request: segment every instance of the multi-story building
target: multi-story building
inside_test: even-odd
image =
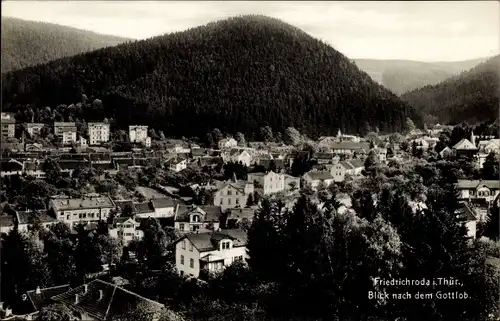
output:
[[[220,150],[229,148],[233,148],[237,147],[237,141],[233,138],[223,138],[225,139],[221,139],[218,143],[218,146]]]
[[[143,235],[144,235],[143,231],[139,229],[140,223],[135,220],[134,218],[130,217],[119,217],[114,219],[112,228],[109,229],[109,235],[114,238],[122,240],[125,246],[133,240],[138,239],[142,239]]]
[[[218,189],[215,193],[214,198],[214,205],[221,207],[223,211],[230,208],[245,207],[248,199],[249,195],[254,193],[254,187],[253,183],[242,181],[238,181],[234,178],[232,181],[224,182]]]
[[[312,189],[317,189],[322,183],[326,186],[328,186],[334,183],[334,178],[330,172],[326,171],[312,171],[305,173],[302,177],[304,181],[312,187]]]
[[[77,128],[75,123],[73,122],[55,122],[54,125],[54,135],[58,137],[62,142],[65,146],[71,144],[77,140]]]
[[[500,194],[500,180],[458,180],[457,185],[457,189],[459,190],[461,199],[467,199],[471,200],[478,199],[482,199],[491,204],[496,197]]]
[[[174,221],[174,225],[175,229],[181,232],[186,232],[209,231],[207,230],[215,231],[219,230],[220,222],[220,218],[222,214],[221,206],[213,206],[209,205],[207,206],[178,206]]]
[[[26,125],[26,129],[28,133],[31,137],[40,135],[42,128],[44,128],[45,124],[43,123],[27,123]]]
[[[231,264],[235,261],[244,261],[248,259],[247,248],[246,249],[247,239],[246,232],[241,230],[223,230],[215,232],[195,233],[185,235],[175,243],[176,249],[176,267],[180,274],[199,278],[201,272],[209,273],[220,271]]]
[[[110,197],[94,194],[92,195],[88,195],[81,198],[71,198],[67,197],[61,198],[55,198],[49,201],[49,210],[53,211],[57,219],[68,224],[73,228],[75,225],[80,223],[87,224],[93,222],[97,222],[101,220],[107,220],[111,210],[116,207]]]
[[[276,173],[272,171],[267,172],[269,173],[249,173],[247,177],[248,182],[252,183],[256,182],[262,187],[264,191],[264,195],[267,195],[280,192],[285,191],[285,179],[284,174]]]
[[[13,138],[15,135],[15,119],[13,115],[8,113],[3,113],[2,111],[1,116],[1,134],[2,138]]]
[[[110,125],[105,123],[88,123],[88,128],[89,144],[92,145],[98,145],[109,141],[110,127]]]
[[[148,137],[148,126],[136,125],[132,125],[130,126],[129,127],[129,134],[130,142],[133,143],[144,143]]]

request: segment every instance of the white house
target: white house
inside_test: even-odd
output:
[[[484,140],[479,142],[478,147],[481,153],[490,154],[491,152],[499,154],[500,152],[500,139],[492,139],[488,140]]]
[[[217,231],[220,227],[220,218],[222,214],[221,206],[197,206],[193,205],[191,206],[179,206],[177,209],[174,220],[174,226],[177,231],[184,232]]]
[[[456,214],[458,219],[460,223],[465,225],[466,229],[466,233],[467,237],[472,238],[476,238],[477,224],[477,216],[473,209],[467,204],[466,203],[462,203],[460,208],[457,210]]]
[[[139,229],[140,223],[135,220],[134,218],[130,217],[119,217],[114,219],[112,228],[109,229],[109,235],[114,238],[123,240],[124,247],[125,246],[135,239],[140,240],[144,236],[144,232]]]
[[[285,189],[285,178],[284,174],[278,173],[273,172],[272,170],[267,173],[249,173],[247,176],[247,181],[252,183],[257,182],[261,185],[264,191],[264,195],[267,195],[284,191]]]
[[[16,211],[16,217],[18,224],[18,230],[24,232],[28,232],[29,226],[33,223],[32,218],[36,215],[38,218],[40,223],[44,228],[48,229],[52,225],[56,224],[60,221],[48,215],[46,211],[30,212],[32,211]]]
[[[149,201],[145,203],[139,203],[133,204],[137,212],[135,216],[139,218],[146,218],[150,217],[159,218],[165,218],[174,217],[175,215],[177,204],[170,198],[166,197],[164,198],[156,198]]]
[[[223,138],[225,139],[221,139],[218,143],[218,146],[220,150],[224,149],[233,148],[237,147],[237,141],[233,138]]]
[[[488,202],[492,202],[500,193],[500,180],[458,180],[457,184],[457,188],[460,192],[460,199],[483,199]]]
[[[250,166],[252,161],[252,157],[248,151],[247,150],[237,149],[232,149],[228,152],[224,152],[222,155],[223,161],[226,163],[230,162],[239,163],[241,162],[243,165]]]
[[[242,260],[246,261],[248,257],[246,245],[247,243],[247,237],[246,232],[239,230],[222,230],[217,232],[195,233],[186,235],[176,242],[175,247],[176,267],[180,274],[199,278],[202,271],[208,273],[220,271],[234,262]]]
[[[322,183],[327,186],[333,184],[335,180],[331,173],[327,171],[311,171],[309,172],[304,174],[303,176],[303,180],[310,185],[314,189],[315,189]]]
[[[362,161],[358,159],[352,159],[350,160],[342,161],[334,165],[330,166],[330,173],[334,178],[335,182],[343,182],[346,174],[354,177],[356,176],[360,176],[364,168],[364,165]]]
[[[179,172],[187,168],[187,160],[183,158],[179,157],[175,157],[166,161],[166,163],[165,163],[168,169],[175,172]]]
[[[214,205],[219,206],[224,210],[231,208],[241,207],[245,207],[248,199],[249,195],[254,193],[254,187],[253,183],[242,181],[238,181],[234,179],[232,181],[224,182],[218,187],[214,195]]]
[[[89,137],[90,145],[96,145],[107,142],[109,141],[110,127],[110,125],[106,123],[88,123],[88,133]]]
[[[112,200],[108,196],[94,195],[88,195],[81,198],[71,198],[67,197],[61,198],[57,197],[50,200],[49,205],[49,210],[52,210],[55,214],[57,219],[66,223],[72,228],[79,223],[86,223],[97,222],[100,220],[107,220],[111,211],[115,206]]]
[[[129,128],[129,138],[131,143],[140,142],[138,143],[145,141],[148,136],[148,126],[134,125],[130,125]]]

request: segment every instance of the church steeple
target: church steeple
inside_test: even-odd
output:
[[[475,136],[473,132],[473,129],[471,132],[471,143],[472,143],[474,147],[476,147]]]

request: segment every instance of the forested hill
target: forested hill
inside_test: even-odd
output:
[[[453,62],[426,62],[403,60],[384,60],[362,59],[355,59],[356,65],[362,70],[368,73],[375,80],[398,95],[429,85],[434,85],[462,72],[470,69],[487,60],[489,58],[482,58]]]
[[[104,49],[7,74],[4,78],[3,98],[5,103],[12,103],[11,109],[16,109],[21,104],[33,104],[36,108],[78,102],[82,94],[103,100],[104,111],[92,110],[90,116],[96,120],[106,117],[114,119],[119,126],[134,124],[147,124],[161,130],[167,135],[202,136],[214,127],[226,132],[241,132],[250,136],[266,125],[277,131],[291,125],[312,135],[336,133],[339,127],[350,133],[372,130],[378,127],[380,131],[401,130],[408,116],[419,122],[412,109],[392,93],[374,82],[343,55],[331,47],[295,28],[276,19],[260,16],[243,16],[220,21],[186,31]]]
[[[498,118],[499,94],[499,86],[500,56],[496,56],[466,72],[456,76],[452,77],[441,83],[433,86],[427,86],[403,95],[402,99],[408,102],[419,112],[423,115],[431,115],[431,118],[442,123],[458,123],[464,121],[472,124],[484,121],[492,121]]]
[[[110,46],[114,46],[128,40],[119,37],[104,35],[92,32],[49,23],[30,21],[7,17],[2,17],[1,28],[2,72],[20,69],[26,67],[48,62],[58,58],[72,56],[80,53],[87,52],[97,49]]]

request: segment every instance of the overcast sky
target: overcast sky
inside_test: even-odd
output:
[[[143,39],[162,34],[183,30],[227,17],[244,14],[262,14],[278,18],[298,27],[315,37],[323,40],[351,58],[394,59],[405,59],[425,61],[453,61],[490,56],[500,53],[500,4],[496,1],[457,1],[401,2],[397,1],[363,2],[305,2],[221,1],[217,2],[203,1],[123,1],[3,1],[2,6],[2,15],[24,19],[49,22],[128,38]]]

